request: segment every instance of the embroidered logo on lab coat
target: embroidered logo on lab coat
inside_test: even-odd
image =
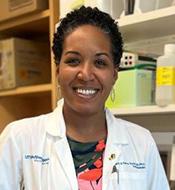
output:
[[[25,155],[25,160],[33,160],[34,162],[38,162],[42,164],[42,165],[47,164],[48,164],[50,159],[48,157],[36,155],[31,155],[27,154],[29,155]]]
[[[128,162],[122,161],[124,162],[116,162],[115,166],[116,165],[117,166],[121,165],[119,166],[125,166],[132,167],[138,169],[145,169],[146,168],[145,163],[139,162]]]

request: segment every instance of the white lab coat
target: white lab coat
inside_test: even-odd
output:
[[[30,190],[78,190],[76,175],[70,149],[66,137],[64,119],[62,113],[62,103],[59,103],[57,108],[51,113],[45,115],[16,121],[8,125],[0,137],[0,190],[17,190],[21,189]],[[132,123],[119,119],[115,118],[109,110],[106,110],[106,115],[108,131],[107,143],[105,151],[103,171],[103,190],[169,190],[168,184],[162,165],[156,146],[151,136],[149,131]],[[114,166],[116,172],[112,173]]]

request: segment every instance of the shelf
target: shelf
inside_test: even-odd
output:
[[[115,115],[144,115],[142,114],[147,115],[160,114],[164,114],[175,113],[175,104],[171,105],[169,105],[165,107],[159,107],[155,105],[156,106],[141,106],[129,108],[121,108],[111,109],[112,113]]]
[[[25,95],[38,94],[51,92],[52,86],[51,84],[43,84],[39,85],[36,85],[24,87],[20,87],[10,90],[0,91],[0,97],[15,96],[21,95]]]
[[[50,10],[44,10],[44,11],[27,14],[24,16],[15,17],[14,19],[11,19],[0,22],[0,31],[1,35],[0,38],[2,38],[10,36],[15,36],[20,33],[24,33],[31,34],[31,35],[37,33],[49,33],[49,22]]]
[[[175,6],[170,6],[172,7],[169,7],[145,13],[139,13],[131,15],[124,16],[118,20],[119,25],[125,41],[125,43],[142,40],[143,39],[147,39],[151,38],[164,36],[174,34],[175,32]]]

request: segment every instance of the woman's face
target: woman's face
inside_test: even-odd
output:
[[[59,65],[57,69],[58,75],[58,80],[61,87],[62,96],[64,97],[64,108],[74,111],[78,113],[87,115],[96,113],[103,112],[105,102],[115,81],[117,77],[117,70],[115,69],[111,52],[111,45],[110,41],[109,36],[97,27],[90,25],[84,25],[77,28],[66,37],[64,41],[63,48],[62,56]]]

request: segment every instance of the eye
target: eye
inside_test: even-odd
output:
[[[100,68],[103,67],[105,67],[107,64],[105,60],[101,59],[97,59],[96,61],[95,59],[95,65]]]
[[[80,62],[81,61],[77,58],[69,58],[65,60],[65,63],[71,66],[77,66]]]

